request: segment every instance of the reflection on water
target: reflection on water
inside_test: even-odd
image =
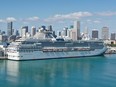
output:
[[[1,61],[0,59],[0,76],[3,76],[1,77],[0,78],[0,85],[2,85],[2,87],[6,86],[9,87],[9,86],[24,87],[28,86],[31,87],[67,87],[74,86],[72,87],[83,86],[88,87],[92,86],[96,87],[101,86],[116,86],[114,83],[115,81],[116,83],[116,68],[115,70],[116,64],[116,59],[113,58],[109,59],[109,56],[103,57],[103,56],[101,57],[95,57],[79,59],[63,59],[45,60],[27,61],[15,61],[7,60]],[[108,84],[111,83],[113,84]]]

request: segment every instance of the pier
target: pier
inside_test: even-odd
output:
[[[3,57],[5,56],[1,57],[0,56],[0,60],[4,60],[8,59],[7,56]]]

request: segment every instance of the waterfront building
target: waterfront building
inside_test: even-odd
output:
[[[111,38],[109,39],[113,40],[116,40],[116,33],[111,33]]]
[[[8,36],[0,34],[0,42],[4,42],[8,41]]]
[[[16,30],[15,35],[18,36],[20,35],[18,30]]]
[[[12,35],[13,35],[13,22],[11,21],[12,22],[8,22],[7,25],[7,35],[8,37]]]
[[[60,37],[61,35],[61,31],[57,31],[57,37]]]
[[[67,37],[71,38],[71,29],[67,29]]]
[[[36,33],[36,27],[34,26],[32,26],[31,31],[31,36],[34,36]]]
[[[21,29],[21,37],[26,37],[26,33],[28,32],[28,26],[23,26]]]
[[[55,37],[56,39],[57,36],[54,30],[52,33],[54,38]]]
[[[28,26],[24,26],[21,28],[26,30],[27,33],[28,31]]]
[[[88,30],[89,32],[87,25],[84,30],[84,34],[88,35],[89,34]]]
[[[27,29],[23,28],[21,33],[21,37],[26,37],[26,30]]]
[[[47,30],[50,31],[52,31],[52,25],[49,25]]]
[[[98,35],[99,37],[98,33],[99,34],[98,31],[99,30],[93,29],[92,32],[92,39],[98,39],[99,38]]]
[[[76,29],[72,29],[70,33],[71,37],[72,40],[75,41],[77,40],[77,30]]]
[[[78,40],[80,39],[80,21],[74,21],[74,29],[73,34],[76,34],[73,36],[76,36],[75,39]]]
[[[90,36],[88,31],[89,31],[87,26],[86,26],[83,33],[81,34],[81,38],[84,40],[90,40]]]
[[[46,26],[42,25],[41,28],[41,29],[46,30]]]
[[[67,32],[68,28],[66,27],[64,27],[62,32],[62,36],[67,36]]]
[[[108,40],[109,38],[109,28],[107,27],[103,27],[102,29],[102,33],[101,33],[103,41],[104,40]]]

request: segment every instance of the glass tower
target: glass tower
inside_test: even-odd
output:
[[[8,37],[12,35],[13,35],[13,22],[8,22],[7,25],[7,33]]]

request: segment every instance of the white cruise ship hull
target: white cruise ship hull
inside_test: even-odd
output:
[[[29,60],[44,59],[52,59],[59,58],[57,59],[62,58],[77,58],[81,57],[79,58],[83,57],[94,56],[98,56],[104,54],[107,49],[106,47],[103,47],[103,49],[97,49],[90,51],[72,51],[64,52],[66,51],[58,52],[49,52],[37,51],[23,52],[7,52],[8,56],[8,59],[13,60]]]

